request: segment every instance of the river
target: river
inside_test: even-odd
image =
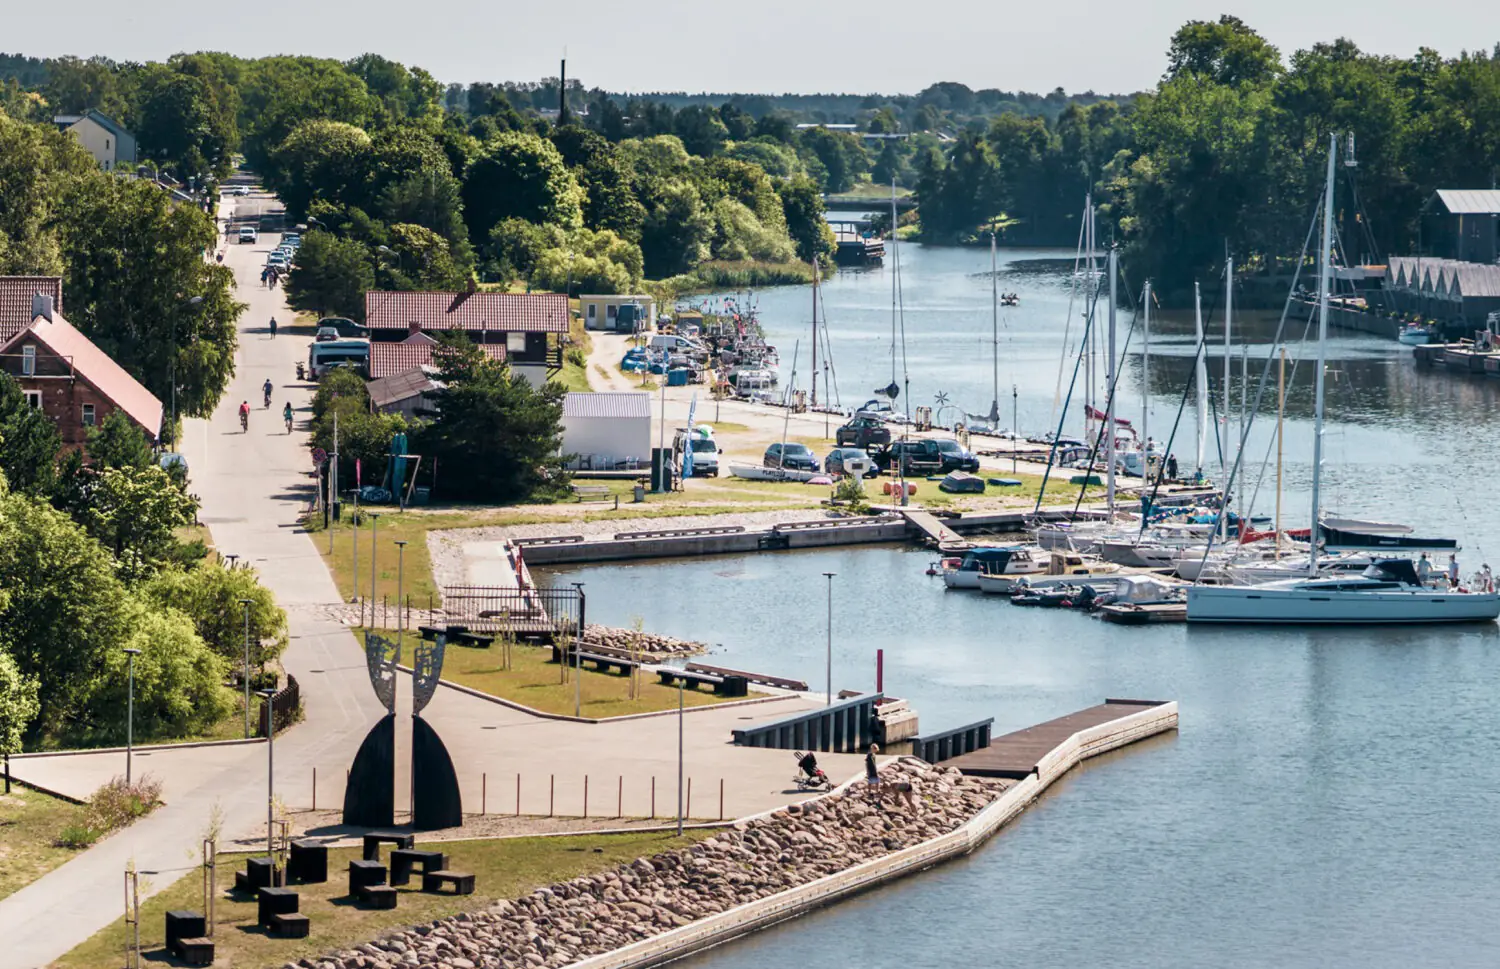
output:
[[[923,574],[930,552],[883,546],[555,569],[552,580],[586,581],[590,620],[708,640],[718,661],[823,682],[827,571],[834,572],[834,687],[872,688],[876,649],[885,649],[886,692],[911,699],[929,731],[992,716],[1000,733],[1117,696],[1174,699],[1181,703],[1182,731],[1087,764],[972,856],[697,957],[690,964],[727,969],[790,969],[816,963],[924,967],[1022,962],[1032,966],[1492,966],[1500,954],[1491,908],[1500,887],[1493,819],[1500,806],[1500,714],[1500,630],[1493,626],[1420,630],[1113,627],[1076,614],[1019,609],[979,593],[951,591]],[[1461,537],[1466,574],[1500,546],[1500,530],[1487,512],[1498,384],[1414,370],[1408,350],[1372,336],[1341,335],[1330,341],[1325,505],[1343,513],[1410,522],[1431,533]],[[943,389],[974,410],[987,409],[990,387],[987,251],[903,247],[908,362],[917,403]],[[1001,381],[1017,385],[1022,428],[1037,431],[1049,415],[1061,351],[1068,276],[1007,273],[1000,285],[1023,296],[1002,334]],[[841,272],[824,290],[845,402],[890,379],[889,275]],[[1165,437],[1191,377],[1191,321],[1176,314],[1154,327],[1149,403],[1152,436]],[[1304,367],[1288,399],[1286,523],[1307,524],[1312,368]],[[808,315],[809,292],[801,287],[758,293],[762,318],[784,357]],[[1275,319],[1247,318],[1253,383]],[[1131,350],[1120,394],[1140,414],[1140,360]],[[1252,439],[1254,473],[1270,440],[1270,420]],[[1192,453],[1192,431],[1178,431],[1177,453]],[[1274,508],[1270,473],[1256,508]],[[1264,411],[1274,416],[1274,383]]]

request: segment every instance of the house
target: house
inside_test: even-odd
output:
[[[95,109],[80,115],[59,115],[54,118],[54,123],[61,129],[74,135],[95,158],[99,165],[106,171],[112,171],[122,166],[132,169],[137,161],[135,136],[114,121]]]
[[[638,391],[624,392],[570,392],[564,398],[562,420],[563,454],[575,456],[569,466],[577,469],[610,470],[622,467],[643,466],[649,467],[652,447],[650,394]]]
[[[1464,190],[1440,189],[1424,206],[1423,232],[1426,249],[1438,256],[1472,263],[1495,263],[1500,256],[1500,190]]]
[[[2,345],[18,332],[28,327],[34,318],[34,297],[40,295],[48,297],[54,310],[60,314],[62,307],[62,281],[60,277],[22,276],[0,276],[0,345]]]
[[[386,414],[400,414],[408,420],[434,415],[436,408],[434,395],[444,386],[434,378],[435,368],[428,366],[416,366],[403,372],[368,381],[367,388],[372,407],[376,412]]]
[[[378,379],[406,372],[415,367],[430,364],[435,334],[463,332],[493,358],[504,362],[538,388],[561,370],[563,346],[569,329],[569,306],[565,294],[526,294],[483,292],[411,292],[369,291],[365,298],[365,321],[370,331],[369,377]]]
[[[121,411],[155,444],[161,432],[163,408],[159,400],[64,318],[52,293],[34,292],[27,296],[29,320],[0,343],[0,369],[15,379],[30,404],[43,410],[57,427],[66,447],[86,445],[89,431],[113,411]],[[20,311],[12,299],[23,287],[14,277],[0,279],[0,321],[11,319]]]
[[[631,294],[627,295],[582,295],[578,297],[585,329],[615,332],[617,320],[621,306],[632,306],[636,321],[641,323],[640,329],[649,329],[655,317],[655,303],[650,295]]]

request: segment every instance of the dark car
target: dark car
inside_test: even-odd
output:
[[[873,447],[888,445],[891,440],[890,430],[884,422],[873,417],[857,416],[836,430],[835,443],[841,447],[849,446],[867,449]]]
[[[799,443],[788,443],[784,445],[779,443],[770,445],[764,454],[763,463],[765,467],[812,471],[818,471],[818,462],[815,456],[807,446]]]
[[[830,474],[845,474],[850,473],[845,470],[845,460],[860,459],[868,462],[868,468],[863,477],[875,477],[879,475],[879,470],[869,459],[867,454],[863,449],[855,447],[843,447],[832,450],[824,460],[824,470]]]
[[[973,473],[979,472],[980,464],[978,458],[974,454],[963,447],[958,441],[951,439],[935,439],[934,441],[943,458],[942,472],[961,471]]]
[[[367,339],[369,335],[369,328],[347,318],[337,317],[329,317],[319,320],[317,325],[319,329],[326,328],[332,328],[336,330],[339,338],[344,339]]]
[[[872,455],[872,460],[881,471],[893,473],[898,469],[906,476],[916,476],[943,472],[944,458],[935,441],[924,439],[895,441],[887,447],[875,451]]]

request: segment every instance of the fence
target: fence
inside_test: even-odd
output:
[[[288,674],[286,687],[274,694],[268,702],[262,702],[259,717],[259,736],[266,737],[270,736],[269,717],[273,710],[277,732],[282,730],[294,723],[301,708],[300,688],[294,676]]]
[[[925,737],[913,738],[911,742],[913,755],[929,763],[936,764],[990,745],[993,717],[988,719]]]
[[[567,639],[583,626],[584,618],[584,597],[582,591],[575,588],[551,589],[475,586],[450,586],[443,589],[442,599],[446,621],[450,624],[467,626],[472,631],[493,633],[521,639],[550,643],[560,638]]]
[[[884,694],[872,693],[841,700],[821,709],[732,731],[734,745],[778,749],[815,750],[823,752],[847,753],[863,751],[874,738],[874,723],[876,719],[876,704]]]

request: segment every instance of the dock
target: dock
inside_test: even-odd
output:
[[[966,549],[972,547],[972,543],[967,541],[955,531],[945,525],[932,513],[924,511],[902,509],[901,514],[908,524],[919,531],[930,542],[942,549]]]
[[[1176,728],[1177,715],[1175,702],[1125,699],[1106,699],[1104,703],[992,739],[989,745],[946,761],[943,765],[955,767],[969,775],[1019,779],[1047,772],[1050,763],[1074,736],[1097,732],[1117,737],[1111,748]],[[1156,718],[1142,718],[1141,732],[1122,736],[1110,727],[1114,722],[1154,712],[1162,715]],[[1083,757],[1103,751],[1088,750],[1085,738]]]

